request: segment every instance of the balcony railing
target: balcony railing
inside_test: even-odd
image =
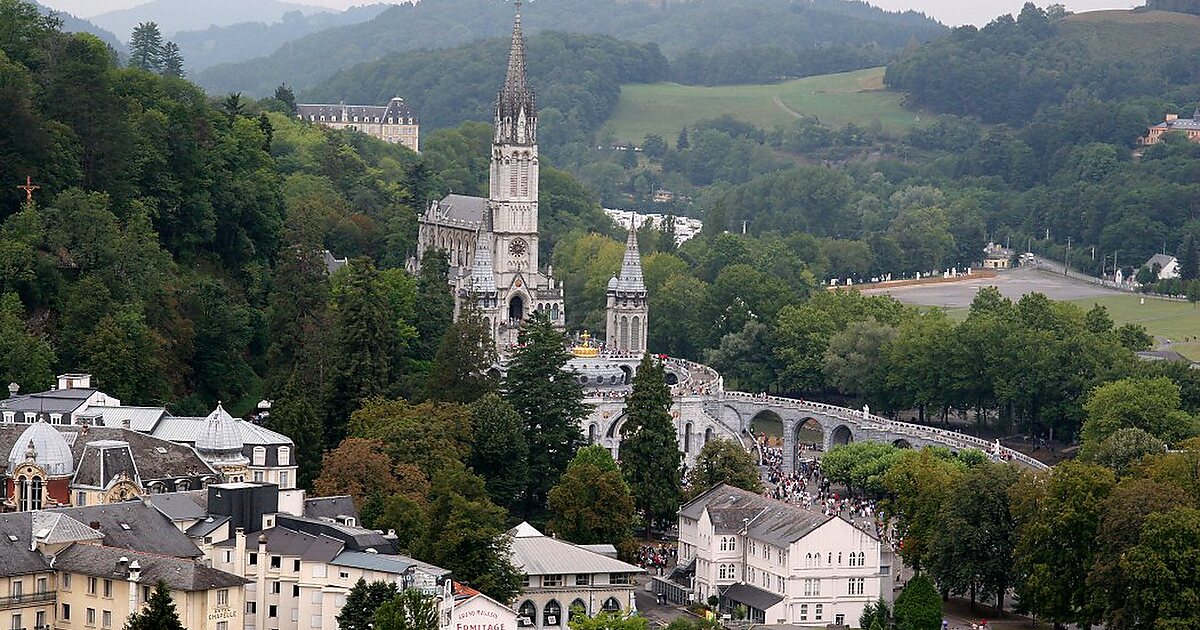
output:
[[[53,602],[57,594],[53,591],[47,591],[8,596],[4,597],[0,597],[0,609],[6,609],[24,606],[31,604],[47,602]]]

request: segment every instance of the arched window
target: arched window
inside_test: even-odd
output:
[[[858,552],[858,566],[862,567],[865,566],[865,552]]]
[[[526,600],[520,607],[518,613],[518,627],[535,627],[537,618],[537,610],[536,606],[532,601]]]
[[[278,462],[279,466],[290,466],[290,447],[283,446],[285,447],[279,447],[277,452]]]
[[[619,327],[619,350],[628,351],[629,347],[629,322],[628,317],[622,316]]]
[[[828,555],[827,560],[827,564],[832,565],[833,561],[832,560],[832,552],[829,552]]]
[[[16,495],[18,511],[23,511],[40,510],[43,506],[44,481],[40,476],[34,475],[27,477],[24,475],[19,475],[16,481]]]
[[[545,606],[543,612],[543,627],[553,627],[561,625],[561,605],[555,600],[550,600]]]
[[[586,603],[581,599],[575,599],[571,604],[569,611],[569,619],[574,620],[587,615],[588,613]]]
[[[704,443],[707,444],[711,440],[713,433],[713,428],[709,427],[705,429],[704,438]]]
[[[685,423],[683,441],[683,450],[685,454],[690,453],[691,447],[691,436],[693,427],[692,423]]]
[[[805,567],[807,568],[811,568],[812,564],[812,555],[811,553],[807,553],[805,557]]]
[[[190,489],[190,482],[186,479],[181,479],[176,482],[175,486],[177,491],[186,491]]]
[[[843,556],[842,552],[839,552],[837,556],[837,561],[839,565],[841,565],[843,560]]]
[[[597,427],[595,424],[590,424],[588,430],[588,444],[596,444]]]
[[[736,551],[736,538],[734,537],[730,537],[729,542],[729,550],[732,551]]]
[[[641,318],[635,315],[632,320],[631,341],[631,351],[637,352],[641,351]]]
[[[606,612],[616,612],[621,610],[621,606],[618,600],[614,597],[608,597],[603,603],[602,609]]]
[[[252,453],[253,454],[252,463],[257,466],[261,466],[265,465],[266,450],[265,447],[259,446],[255,446]]]

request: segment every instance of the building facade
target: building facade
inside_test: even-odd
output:
[[[414,151],[420,151],[419,134],[419,118],[403,98],[394,97],[384,106],[333,104],[297,104],[297,118],[336,129],[347,129],[354,130],[390,143],[403,145]]]
[[[1161,142],[1163,135],[1170,132],[1182,133],[1189,141],[1200,143],[1200,105],[1195,110],[1192,118],[1181,118],[1176,114],[1170,114],[1166,115],[1164,122],[1149,127],[1146,134],[1138,140],[1141,145],[1152,145]]]
[[[641,356],[646,350],[648,329],[648,308],[647,291],[644,283],[636,230],[631,228],[628,232],[626,247],[619,275],[610,278],[606,293],[606,349],[612,352]]]
[[[682,507],[679,518],[679,562],[692,572],[692,597],[702,602],[716,595],[724,612],[743,606],[752,622],[822,628],[829,624],[855,626],[865,605],[880,600],[892,601],[895,557],[893,551],[876,536],[839,517],[830,517],[721,483]]]
[[[552,269],[540,266],[539,228],[539,160],[535,95],[527,80],[525,44],[519,12],[515,19],[505,81],[497,95],[494,113],[494,133],[490,157],[488,199],[453,194],[432,205],[420,219],[418,257],[431,248],[445,251],[451,263],[450,282],[454,291],[457,317],[468,302],[477,309],[502,351],[516,344],[520,322],[535,311],[543,312],[557,327],[566,327],[562,285],[555,282]]]
[[[582,546],[544,535],[525,522],[512,530],[512,561],[523,573],[522,589],[515,602],[518,628],[566,629],[568,616],[578,612],[589,615],[605,612],[627,612],[636,610],[634,575],[645,572],[640,568]]]

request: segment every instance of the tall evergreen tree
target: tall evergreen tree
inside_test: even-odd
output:
[[[297,110],[297,105],[293,89],[285,84],[280,84],[276,89],[274,93],[274,98],[285,104],[289,109],[290,112],[295,113]]]
[[[425,384],[426,398],[451,402],[470,403],[495,390],[499,384],[491,371],[497,359],[494,341],[473,300],[468,299],[458,318],[446,331],[439,346],[429,375]]]
[[[511,361],[504,383],[504,395],[523,420],[526,439],[529,449],[529,479],[523,499],[522,512],[527,519],[537,520],[545,513],[547,492],[556,484],[583,441],[580,423],[590,410],[583,402],[582,387],[574,375],[563,368],[572,355],[566,350],[564,333],[556,329],[544,313],[535,311],[524,324],[518,338],[520,347]]]
[[[1179,247],[1178,265],[1181,278],[1186,281],[1194,280],[1200,277],[1200,245],[1191,233],[1186,233]]]
[[[682,457],[676,438],[676,432],[670,413],[672,401],[662,364],[652,354],[645,354],[634,377],[632,390],[626,401],[620,456],[621,469],[631,488],[637,508],[641,511],[649,534],[650,528],[673,518],[679,506],[681,497]]]
[[[161,33],[157,24],[153,21],[140,23],[133,29],[129,43],[130,55],[130,65],[147,71],[158,72],[162,67],[164,47]]]
[[[400,592],[395,583],[379,581],[366,582],[364,578],[360,578],[347,594],[345,603],[337,616],[337,627],[341,630],[370,630],[373,626],[374,617],[377,610],[384,604],[393,600]]]
[[[378,271],[368,258],[352,259],[333,291],[335,354],[332,363],[327,392],[326,444],[336,444],[344,437],[349,416],[369,397],[385,395],[390,386],[392,374],[391,359],[396,339],[396,328],[386,293]]]
[[[416,315],[414,323],[418,333],[418,339],[414,348],[414,359],[428,361],[434,358],[438,350],[440,342],[452,322],[454,310],[454,300],[448,283],[449,273],[449,258],[444,250],[428,249],[423,255],[417,281],[417,292]]]
[[[494,393],[488,393],[469,406],[474,437],[468,463],[473,470],[484,478],[488,493],[494,502],[511,510],[518,508],[528,480],[528,448],[521,418],[508,402]]]
[[[180,49],[178,45],[172,41],[168,41],[163,45],[161,54],[160,69],[162,75],[175,78],[181,78],[185,75],[183,67],[184,60]]]
[[[184,626],[178,616],[175,605],[171,597],[169,589],[163,581],[158,581],[149,599],[145,608],[130,615],[123,630],[184,630]]]
[[[267,297],[268,305],[267,329],[270,342],[267,351],[267,388],[269,393],[281,389],[293,376],[305,379],[300,385],[316,392],[324,381],[328,361],[327,352],[330,318],[329,308],[330,284],[323,258],[320,221],[314,213],[300,211],[290,216],[284,239],[285,245],[279,252],[271,278],[271,289]]]
[[[269,419],[271,429],[291,438],[295,446],[295,461],[298,465],[298,487],[311,489],[315,480],[321,472],[322,455],[324,451],[324,425],[316,392],[302,384],[310,381],[301,369],[296,369],[283,388],[274,397]]]

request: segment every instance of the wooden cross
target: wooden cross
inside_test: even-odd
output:
[[[40,186],[32,184],[31,177],[27,175],[26,183],[22,185],[16,187],[25,191],[27,196],[27,203],[32,203],[32,196],[34,191],[40,189]]]

